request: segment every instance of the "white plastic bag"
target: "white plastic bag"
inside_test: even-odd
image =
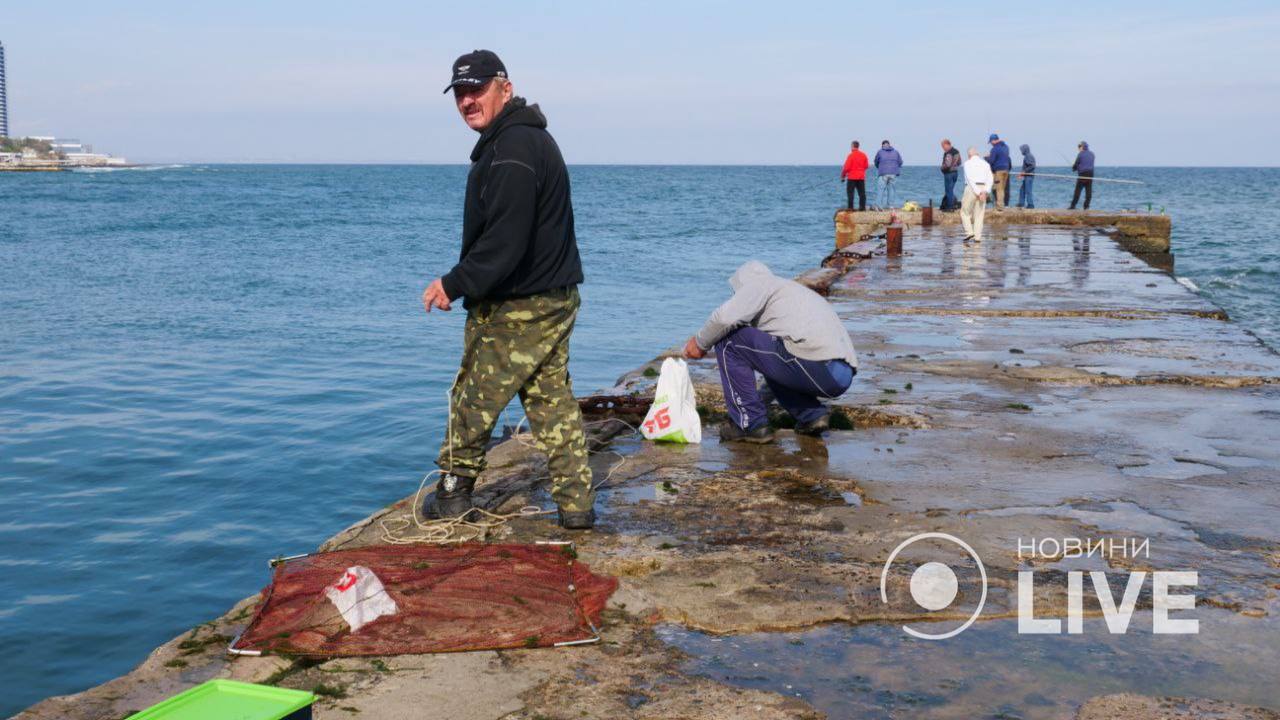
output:
[[[325,589],[325,594],[351,628],[352,633],[359,631],[361,627],[385,615],[395,614],[398,610],[396,604],[387,593],[380,579],[368,568],[361,566],[353,566],[348,568],[339,580]]]
[[[655,393],[655,398],[641,426],[641,432],[645,438],[661,442],[701,443],[701,422],[697,412],[695,394],[685,361],[668,357],[663,362]]]

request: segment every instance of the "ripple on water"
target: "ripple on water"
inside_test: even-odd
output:
[[[98,544],[124,544],[140,542],[148,536],[148,533],[144,531],[116,531],[112,532],[101,533],[93,537],[91,541]]]

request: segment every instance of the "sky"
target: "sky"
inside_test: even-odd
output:
[[[1015,147],[1028,142],[1043,165],[1063,162],[1081,139],[1090,141],[1101,165],[1280,166],[1280,145],[1269,137],[1280,121],[1280,4],[1263,2],[910,3],[600,2],[363,2],[225,0],[215,3],[137,2],[8,3],[0,15],[0,41],[6,46],[11,133],[79,138],[101,150],[144,162],[465,163],[474,139],[443,90],[454,57],[478,47],[499,52],[520,95],[540,104],[569,163],[668,164],[839,164],[852,138],[871,148],[890,138],[909,164],[934,164],[944,135],[961,147],[980,144],[996,131]]]

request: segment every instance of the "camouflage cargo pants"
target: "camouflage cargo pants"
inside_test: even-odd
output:
[[[559,506],[568,511],[586,511],[593,506],[592,480],[580,409],[573,394],[568,369],[569,343],[580,302],[577,288],[565,288],[525,298],[474,302],[468,309],[461,369],[452,391],[451,427],[436,462],[444,471],[465,477],[477,477],[485,468],[485,448],[502,411],[518,392],[536,440],[549,457],[552,495]]]

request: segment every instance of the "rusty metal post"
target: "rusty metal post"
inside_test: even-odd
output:
[[[932,198],[930,198],[928,206],[921,209],[921,227],[929,227],[933,225],[933,205]]]
[[[886,254],[889,256],[898,256],[902,254],[902,248],[903,226],[900,224],[893,224],[886,227]]]

